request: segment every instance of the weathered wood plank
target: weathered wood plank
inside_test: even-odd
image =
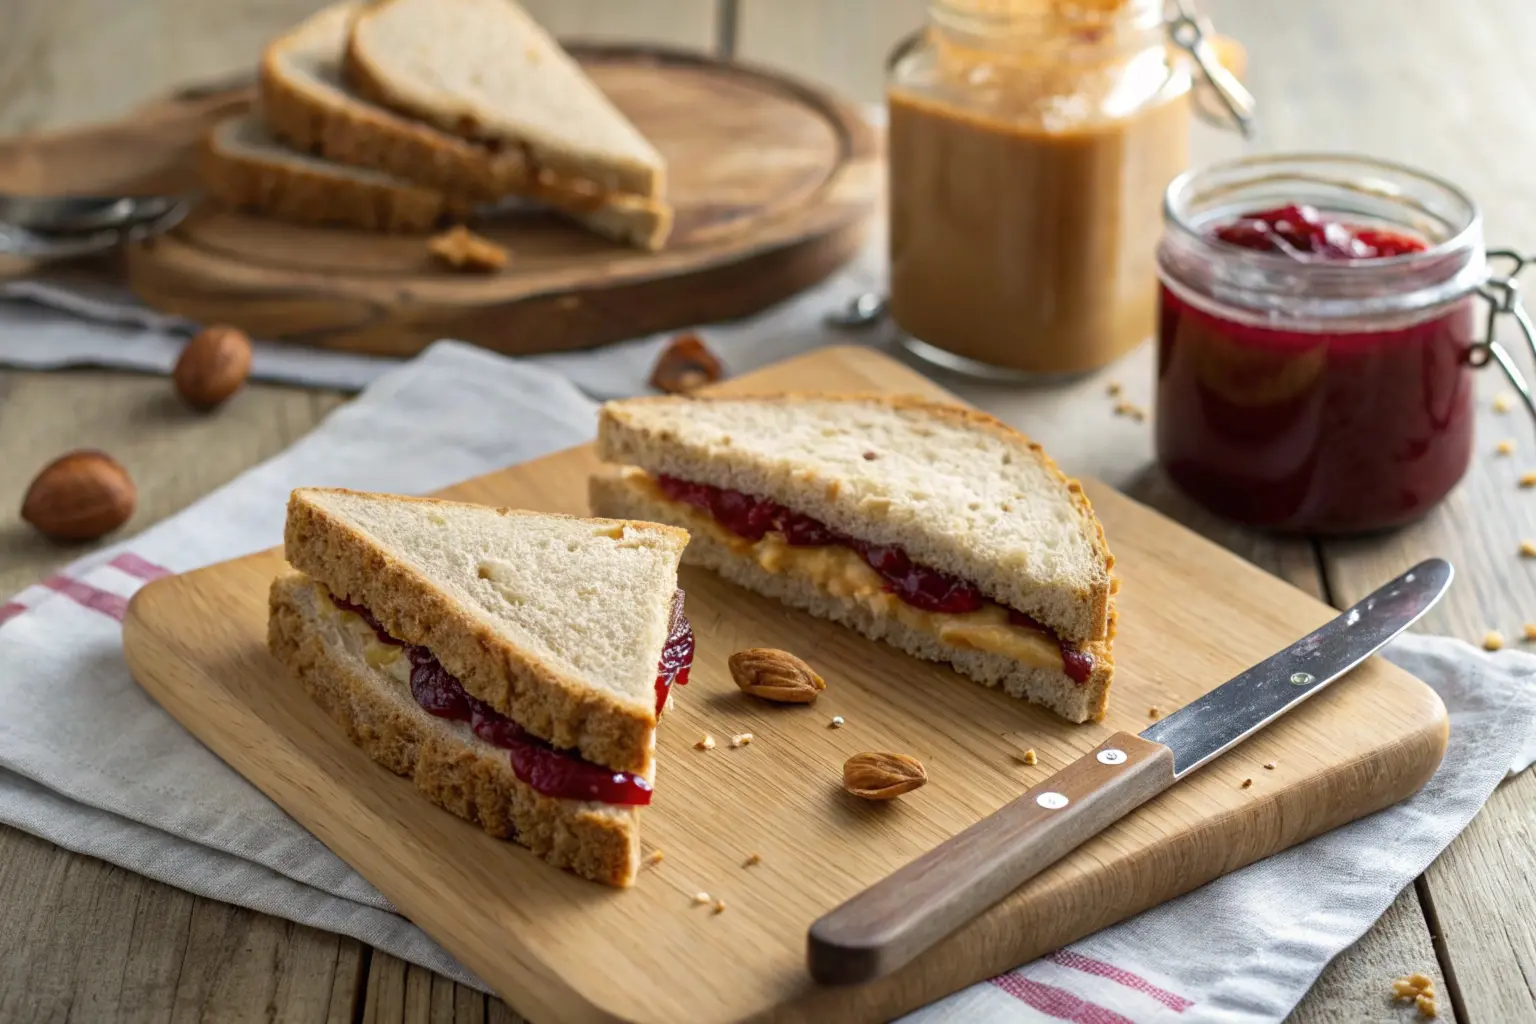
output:
[[[524,1020],[497,999],[376,950],[372,955],[362,1019],[367,1024],[483,1024],[489,1018],[511,1024],[525,1024]],[[488,1004],[494,1005],[499,1010],[492,1011]]]
[[[927,4],[919,0],[740,0],[737,29],[737,56],[792,71],[833,87],[854,98],[867,101],[878,100],[883,92],[885,58],[897,41],[923,24]]]

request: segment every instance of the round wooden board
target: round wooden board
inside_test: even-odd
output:
[[[197,321],[234,323],[256,335],[361,352],[408,356],[441,337],[455,337],[514,355],[589,347],[657,331],[753,313],[824,278],[858,251],[875,206],[880,173],[878,136],[852,104],[776,73],[686,52],[627,46],[572,45],[593,78],[665,156],[677,222],[666,250],[650,253],[608,242],[545,212],[515,212],[476,225],[476,230],[513,250],[507,269],[488,276],[444,270],[429,257],[424,235],[394,235],[284,223],[205,204],[173,232],[133,250],[127,260],[129,284],[147,304]]]

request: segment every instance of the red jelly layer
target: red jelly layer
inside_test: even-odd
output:
[[[1345,535],[1394,527],[1421,517],[1453,488],[1470,464],[1473,438],[1472,379],[1465,358],[1474,339],[1474,310],[1471,298],[1456,301],[1417,323],[1373,331],[1311,333],[1237,322],[1193,304],[1165,287],[1161,292],[1156,427],[1157,456],[1173,480],[1213,512],[1244,524],[1292,532]]]
[[[413,698],[427,712],[438,717],[470,723],[473,733],[485,742],[509,751],[511,765],[518,778],[541,794],[555,798],[585,800],[622,805],[648,805],[653,789],[643,777],[590,763],[573,751],[559,750],[466,692],[457,678],[447,671],[427,648],[402,642],[390,635],[366,608],[332,595],[332,602],[340,609],[360,616],[372,629],[381,643],[401,647],[411,664],[410,683]],[[657,685],[659,703],[663,703],[672,683],[685,683],[693,652],[692,632],[682,611],[682,590],[674,598],[670,637],[663,653]]]
[[[873,544],[836,531],[818,520],[768,499],[664,475],[656,476],[657,485],[666,497],[700,508],[733,533],[755,542],[771,531],[780,533],[792,547],[842,546],[858,553],[884,581],[885,589],[913,607],[929,612],[962,614],[979,610],[986,600],[979,589],[965,580],[914,563],[900,546]],[[1061,639],[1055,632],[1017,611],[1009,610],[1010,623],[1043,633],[1059,644],[1066,674],[1076,682],[1085,683],[1093,671],[1093,655]]]
[[[1349,224],[1330,218],[1312,206],[1293,204],[1279,208],[1248,213],[1233,221],[1215,228],[1211,235],[1221,242],[1249,250],[1282,254],[1303,262],[1382,259],[1425,251],[1425,242],[1407,234]]]

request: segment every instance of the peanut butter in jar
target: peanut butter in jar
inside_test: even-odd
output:
[[[1190,77],[1169,52],[1159,0],[931,0],[929,29],[893,63],[888,85],[891,249],[891,313],[913,349],[933,360],[968,370],[1045,376],[1084,373],[1111,363],[1153,333],[1157,292],[1155,256],[1164,187],[1187,167]]]

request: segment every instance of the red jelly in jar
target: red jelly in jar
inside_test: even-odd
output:
[[[1259,157],[1183,175],[1169,186],[1158,258],[1162,285],[1158,335],[1156,454],[1171,479],[1216,514],[1248,525],[1309,534],[1351,534],[1394,527],[1421,517],[1454,487],[1470,464],[1473,425],[1471,365],[1476,292],[1487,276],[1480,214],[1470,198],[1446,183],[1404,167],[1352,157]]]

